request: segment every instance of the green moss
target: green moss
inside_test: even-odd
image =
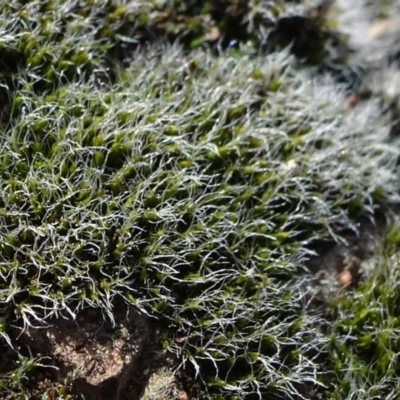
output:
[[[202,397],[232,399],[297,395],[312,379],[320,393],[341,395],[351,390],[350,382],[341,376],[339,389],[329,386],[323,366],[332,363],[329,373],[339,374],[353,353],[357,353],[357,372],[365,368],[365,354],[372,351],[377,362],[374,379],[383,379],[384,368],[397,375],[397,344],[392,336],[375,332],[384,324],[398,325],[397,290],[377,278],[371,289],[360,288],[360,299],[334,306],[347,312],[345,320],[335,326],[335,340],[318,330],[320,319],[304,307],[305,300],[296,282],[298,265],[308,257],[314,242],[344,228],[353,228],[355,215],[372,218],[374,210],[399,194],[396,171],[387,171],[397,158],[395,150],[378,152],[370,150],[382,140],[384,122],[375,117],[356,126],[350,118],[338,117],[337,104],[314,95],[317,83],[335,99],[341,95],[331,85],[311,80],[311,73],[285,54],[255,55],[250,46],[216,54],[204,49],[189,54],[176,47],[152,48],[131,58],[137,41],[153,40],[154,33],[169,40],[179,39],[185,48],[201,45],[211,26],[219,26],[223,48],[233,40],[258,46],[261,37],[257,29],[262,24],[271,29],[257,7],[246,1],[144,3],[134,11],[124,3],[85,1],[61,14],[59,1],[21,6],[1,5],[7,19],[13,17],[13,24],[5,26],[11,42],[2,44],[0,69],[9,86],[11,111],[0,137],[1,195],[0,274],[0,335],[17,344],[10,327],[27,324],[31,318],[45,322],[54,309],[67,314],[67,308],[97,307],[112,313],[115,300],[127,302],[174,329],[162,331],[162,345],[182,359],[182,367],[195,367],[206,386],[202,388]],[[18,397],[29,397],[26,379],[36,369],[33,359],[9,362],[11,374],[0,377],[4,387],[18,387]],[[105,62],[111,58],[130,59],[130,66],[113,79],[106,79]],[[174,340],[175,333],[194,333],[194,341],[182,346]],[[271,17],[281,19],[290,6],[271,7]],[[398,247],[398,231],[394,228],[386,236],[387,243]],[[360,340],[346,351],[346,336],[355,333]],[[324,37],[315,46],[319,57],[324,50]],[[378,302],[385,303],[387,320],[379,313]],[[36,22],[35,35],[22,28]],[[338,155],[351,147],[351,151],[338,164]]]
[[[394,225],[389,232],[381,254],[380,263],[372,275],[357,289],[355,293],[343,300],[335,302],[332,316],[336,317],[340,313],[340,319],[335,321],[335,333],[332,337],[330,350],[331,358],[334,362],[334,369],[337,375],[337,382],[341,382],[333,393],[336,398],[346,398],[351,389],[350,384],[356,383],[370,389],[370,396],[374,393],[379,396],[390,391],[399,394],[399,388],[394,378],[400,375],[398,353],[400,343],[398,339],[397,331],[399,327],[400,317],[398,282],[399,268],[397,246],[396,240],[390,240],[396,237],[397,225]],[[344,381],[344,366],[351,363],[352,369]]]

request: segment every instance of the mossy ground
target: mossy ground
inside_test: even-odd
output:
[[[2,38],[0,44],[1,99],[0,172],[0,332],[5,361],[1,363],[0,392],[4,398],[49,398],[33,387],[32,378],[49,360],[20,346],[13,331],[42,325],[55,317],[72,318],[84,309],[96,308],[112,322],[117,308],[126,303],[158,321],[160,345],[179,361],[175,367],[191,371],[201,386],[198,398],[211,399],[321,399],[398,398],[398,311],[397,266],[399,235],[396,223],[384,238],[379,261],[365,282],[319,312],[309,305],[303,275],[298,273],[322,241],[339,239],[343,232],[359,235],[358,222],[391,210],[399,199],[398,161],[400,154],[397,137],[389,140],[390,125],[380,107],[380,99],[372,97],[353,109],[348,105],[348,91],[355,82],[332,72],[332,62],[343,70],[352,70],[345,57],[353,51],[328,17],[329,10],[282,2],[217,1],[172,2],[37,2],[0,2]],[[59,383],[51,398],[68,398],[70,382]],[[208,38],[214,27],[214,40]]]

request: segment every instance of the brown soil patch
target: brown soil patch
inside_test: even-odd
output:
[[[377,226],[370,223],[363,223],[360,227],[360,232],[358,236],[351,234],[342,236],[343,243],[331,243],[317,252],[321,255],[311,258],[307,264],[308,270],[306,274],[307,278],[305,290],[312,305],[326,305],[331,301],[345,296],[348,291],[358,286],[376,267],[379,262],[379,258],[377,251],[382,242],[387,223],[383,221],[378,221]]]
[[[64,386],[68,387],[68,399],[103,400],[151,400],[155,399],[176,400],[190,400],[172,371],[176,361],[162,351],[157,335],[156,321],[144,316],[129,308],[115,315],[115,325],[106,321],[100,311],[92,309],[81,311],[75,320],[59,318],[50,320],[47,327],[29,329],[23,333],[15,331],[18,344],[34,355],[44,359],[48,365],[33,377],[33,382],[38,398],[45,392],[49,398],[57,398],[57,388]]]

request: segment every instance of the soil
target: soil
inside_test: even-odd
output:
[[[185,400],[194,399],[193,394],[189,395],[178,381],[186,380],[181,375],[179,380],[174,374],[173,369],[177,362],[172,356],[165,353],[160,346],[155,320],[140,314],[132,308],[126,308],[114,315],[115,325],[105,319],[100,311],[91,309],[80,312],[75,320],[60,318],[50,320],[47,327],[29,329],[22,333],[15,329],[14,335],[20,348],[43,359],[46,366],[32,378],[33,390],[40,399],[45,391],[48,399],[58,399],[58,388],[69,387],[67,399],[102,400]]]
[[[311,258],[306,264],[306,268],[300,276],[305,278],[303,288],[308,295],[309,304],[313,307],[316,306],[325,306],[333,300],[346,296],[352,290],[358,286],[379,264],[379,253],[378,249],[382,242],[389,223],[384,217],[377,217],[375,223],[369,222],[360,223],[356,232],[344,234],[340,236],[342,242],[336,242],[322,243],[316,250],[317,255]]]

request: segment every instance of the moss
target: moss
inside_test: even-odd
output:
[[[269,6],[241,0],[141,3],[135,9],[127,3],[85,1],[78,4],[55,1],[20,4],[0,4],[4,26],[10,40],[0,44],[0,71],[4,79],[9,106],[0,138],[0,223],[0,336],[18,347],[10,326],[27,326],[31,317],[44,323],[52,313],[66,314],[83,307],[97,307],[112,313],[115,299],[125,301],[174,329],[162,331],[162,346],[180,357],[181,367],[195,367],[203,384],[201,397],[216,399],[298,397],[312,381],[317,393],[344,399],[352,391],[352,383],[341,371],[352,360],[356,374],[365,374],[367,355],[372,353],[377,366],[370,372],[374,382],[384,382],[385,369],[393,376],[398,375],[397,340],[393,334],[399,322],[395,278],[388,283],[379,274],[358,289],[357,298],[334,304],[333,336],[320,329],[321,318],[308,310],[297,280],[297,267],[307,259],[317,240],[330,238],[334,232],[353,228],[357,217],[372,218],[379,206],[390,206],[399,193],[395,149],[375,150],[385,134],[385,122],[365,109],[359,121],[343,109],[345,96],[332,82],[320,80],[281,48],[293,41],[292,52],[312,65],[327,62],[326,45],[341,48],[341,40],[325,23],[324,18],[304,15],[288,16],[291,4],[278,2]],[[38,367],[35,357],[10,360],[0,384],[15,391],[19,397],[30,397],[27,380]],[[223,51],[217,55],[203,45],[211,28],[218,28]],[[170,42],[179,39],[181,46],[149,46],[145,52],[132,52],[158,36]],[[112,77],[106,60],[115,55],[125,70]],[[176,332],[196,334],[194,340],[184,346],[173,339]],[[386,234],[385,245],[398,248],[398,227]],[[269,35],[272,53],[265,56],[261,28]]]
[[[265,106],[260,105],[259,116],[242,105],[225,109],[225,103],[234,103],[242,91],[225,94],[229,97],[213,105],[221,109],[210,118],[210,104],[201,103],[185,117],[186,109],[175,105],[169,113],[159,115],[158,104],[160,94],[152,91],[150,75],[148,92],[153,98],[146,109],[122,95],[119,105],[108,101],[109,107],[97,108],[110,93],[96,94],[98,101],[88,101],[90,91],[83,86],[67,86],[52,99],[46,124],[32,125],[37,134],[42,134],[56,126],[68,126],[67,131],[59,130],[59,140],[45,136],[40,148],[49,148],[47,141],[52,140],[49,155],[54,157],[53,164],[58,171],[57,160],[63,160],[62,175],[70,184],[64,187],[69,207],[112,216],[111,207],[98,208],[98,200],[111,195],[115,205],[113,209],[127,212],[134,226],[126,228],[142,245],[136,250],[131,249],[121,232],[109,254],[108,266],[100,256],[92,260],[85,258],[85,246],[72,242],[65,248],[74,257],[85,261],[90,269],[106,275],[112,272],[110,261],[123,258],[136,259],[136,290],[152,299],[153,305],[147,311],[171,320],[185,330],[185,324],[198,321],[197,329],[207,335],[212,334],[215,322],[221,319],[236,321],[217,334],[230,339],[221,343],[217,352],[193,345],[189,350],[204,371],[204,378],[210,383],[208,390],[216,395],[228,385],[237,385],[244,373],[253,376],[242,389],[252,394],[253,383],[263,377],[253,372],[273,353],[286,369],[307,355],[289,347],[280,353],[264,337],[264,332],[259,332],[256,340],[250,340],[246,351],[235,349],[236,333],[242,335],[275,316],[294,334],[304,335],[308,322],[299,319],[300,305],[295,308],[291,294],[271,291],[276,281],[283,285],[293,278],[293,264],[283,257],[293,255],[301,249],[288,221],[294,218],[293,211],[297,209],[303,236],[309,239],[314,235],[314,225],[308,227],[302,213],[308,210],[306,197],[300,201],[301,186],[292,185],[287,178],[279,177],[276,166],[290,154],[294,157],[306,151],[314,151],[315,146],[307,146],[307,139],[315,133],[310,126],[299,135],[290,132],[296,110],[281,108],[279,128],[287,127],[290,138],[277,132],[267,138],[257,132],[265,123]],[[158,291],[145,292],[140,282],[152,279],[160,285],[174,285],[174,299],[167,302]],[[229,383],[211,384],[212,358],[217,359],[222,371],[231,370]],[[213,90],[215,80],[208,88],[203,81],[209,69],[203,67],[198,73],[197,91],[192,92],[192,86],[183,87],[185,97],[204,91]],[[89,166],[104,170],[106,176],[99,191],[84,181],[94,173]],[[165,258],[164,264],[174,266],[175,253],[184,263],[172,275],[155,267],[155,259]],[[39,227],[48,219],[38,198],[33,195],[35,222]],[[83,284],[79,288],[82,301],[101,302],[99,294]],[[180,128],[189,124],[192,113],[200,115],[197,126],[207,121],[197,135]],[[61,207],[58,211],[61,222],[58,233],[68,239],[72,227],[65,223],[68,216]],[[83,97],[71,111],[61,106],[68,96],[68,90]],[[220,274],[224,277],[211,297],[201,297],[216,285],[207,278],[207,273]],[[276,305],[271,309],[261,309],[254,314],[254,302],[263,302],[266,295]],[[71,277],[60,277],[60,287],[64,293],[69,293]],[[101,249],[102,233],[95,230],[88,235]],[[290,85],[282,80],[282,87],[276,87],[276,97],[291,90]],[[99,292],[110,291],[111,281],[102,279],[98,287]],[[269,69],[258,64],[253,68],[267,80]],[[346,202],[335,202],[335,206],[339,215],[349,207]],[[335,144],[331,139],[316,149],[325,151]],[[19,238],[26,244],[32,243],[32,235],[28,232]],[[84,121],[71,130],[70,120],[84,117]],[[176,321],[173,303],[182,307],[180,319]],[[235,304],[241,304],[245,317],[238,318]],[[225,277],[225,264],[238,266]],[[165,88],[165,102],[175,102],[174,97],[168,96],[168,84]],[[186,241],[195,242],[195,247],[189,251],[184,251]],[[307,164],[296,174],[309,176]],[[76,187],[77,193],[70,198],[68,186]],[[319,182],[321,193],[325,184],[333,180],[331,175],[328,180]],[[241,125],[240,129],[232,130],[226,127],[233,123]],[[29,190],[35,193],[40,190],[38,185],[29,185]],[[127,109],[136,107],[136,111],[126,112],[120,110],[122,103]],[[130,302],[137,303],[129,292],[123,295]],[[24,204],[24,199],[9,197],[16,204]],[[123,90],[124,81],[113,96],[118,103],[118,91]],[[224,232],[222,249],[216,240]],[[6,254],[12,258],[14,247],[8,247]],[[85,149],[90,157],[83,158],[78,155]],[[249,270],[253,257],[257,262],[253,271]],[[68,137],[72,138],[68,146],[60,145]],[[347,191],[357,190],[357,185],[348,185]],[[194,173],[198,174],[200,181],[191,181]],[[243,121],[252,120],[251,130]],[[41,103],[41,96],[36,96],[35,103]],[[137,92],[135,88],[128,86],[129,92]],[[17,181],[13,183],[14,191],[19,187]],[[146,133],[160,130],[158,135]],[[185,279],[178,285],[175,279]],[[268,124],[276,123],[273,116]],[[273,322],[265,327],[272,330]],[[258,340],[265,344],[259,349]],[[36,167],[32,164],[26,174]],[[131,193],[125,202],[125,193]],[[273,79],[280,74],[275,70]],[[292,311],[282,311],[290,306]]]
[[[340,382],[333,392],[333,398],[347,398],[352,389],[352,385],[356,384],[366,388],[365,398],[380,397],[384,393],[400,393],[395,377],[399,376],[400,370],[400,364],[398,358],[399,344],[397,332],[400,320],[399,315],[399,295],[397,286],[398,266],[398,257],[395,244],[388,241],[382,250],[381,263],[368,280],[363,283],[351,297],[334,304],[333,315],[338,318],[335,322],[334,335],[331,340],[330,349],[334,363],[333,368],[337,376],[334,383]],[[352,365],[352,369],[345,373],[345,365]],[[392,237],[395,227],[388,234]]]
[[[126,57],[130,57],[139,44],[160,39],[171,43],[177,40],[188,48],[194,49],[209,41],[207,35],[213,27],[219,27],[220,36],[213,39],[214,43],[220,39],[224,48],[234,42],[241,43],[251,43],[256,49],[263,42],[259,32],[261,27],[268,30],[272,28],[270,42],[285,47],[292,39],[280,37],[282,32],[289,32],[282,26],[288,21],[297,20],[308,21],[304,26],[298,26],[300,34],[295,36],[293,51],[302,59],[308,59],[315,63],[323,60],[326,55],[323,51],[326,43],[333,41],[329,37],[336,35],[327,29],[323,19],[299,16],[289,18],[283,15],[292,8],[290,4],[283,6],[281,10],[275,14],[275,21],[265,17],[271,10],[279,10],[274,4],[265,7],[259,7],[245,0],[220,0],[216,2],[203,1],[159,4],[143,3],[135,7],[109,1],[102,7],[88,0],[77,5],[67,4],[63,13],[56,13],[60,6],[57,1],[49,2],[45,8],[38,4],[24,5],[1,5],[5,20],[11,15],[15,23],[8,28],[14,39],[3,46],[0,50],[3,67],[1,71],[9,76],[22,66],[29,71],[35,71],[36,76],[46,77],[43,81],[35,83],[37,91],[53,90],[60,76],[63,83],[83,76],[87,77],[106,64],[106,60],[112,57],[121,61]],[[307,32],[306,25],[313,26],[311,36]],[[32,34],[24,28],[26,24],[31,25]],[[92,24],[96,24],[96,30],[92,29]]]

